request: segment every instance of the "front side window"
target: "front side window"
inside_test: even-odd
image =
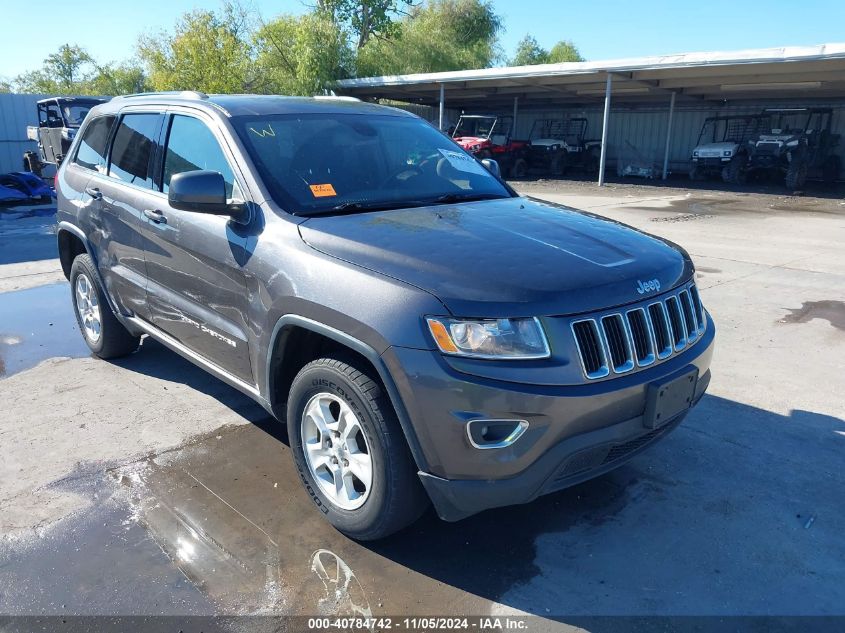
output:
[[[164,163],[163,192],[168,192],[171,178],[178,173],[197,170],[210,170],[223,174],[226,189],[226,197],[233,197],[234,175],[216,138],[207,125],[197,118],[180,115],[173,115],[168,137]]]
[[[115,120],[115,116],[102,116],[91,121],[87,126],[80,140],[74,163],[92,170],[104,171],[106,153],[110,132]]]
[[[462,199],[510,197],[511,193],[477,161],[457,146],[453,141],[424,121],[410,116],[327,113],[321,114],[277,115],[235,117],[233,122],[266,185],[280,205],[293,212],[311,213],[392,208],[454,202]]]

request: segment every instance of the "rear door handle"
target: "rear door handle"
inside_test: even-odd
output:
[[[89,195],[92,199],[98,200],[102,199],[102,195],[101,191],[97,188],[93,187],[87,187],[84,192]]]
[[[153,222],[157,224],[167,224],[167,219],[160,210],[157,209],[153,210],[149,209],[144,209],[143,214]]]

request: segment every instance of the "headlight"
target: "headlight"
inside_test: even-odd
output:
[[[699,152],[697,151],[693,151],[693,157],[697,157],[699,156]]]
[[[552,145],[551,148],[552,151],[558,151],[560,148],[560,146],[558,145]]]
[[[535,318],[473,319],[460,319],[445,317],[427,317],[426,320],[430,331],[440,351],[446,354],[476,358],[503,359],[536,359],[549,357],[550,352],[547,340],[539,321]]]
[[[795,147],[799,144],[799,140],[797,139],[790,141],[786,144],[788,148],[789,147]]]
[[[729,157],[732,155],[732,151],[730,150],[724,150],[723,152],[723,156],[725,157]]]

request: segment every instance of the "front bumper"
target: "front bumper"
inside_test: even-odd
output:
[[[709,170],[720,170],[731,161],[731,157],[698,157],[692,159],[692,164],[698,167]]]
[[[686,411],[655,430],[643,425],[648,386],[694,368],[699,370],[693,405],[701,399],[709,383],[715,329],[710,315],[703,338],[688,350],[655,366],[609,380],[571,386],[549,386],[506,383],[470,375],[457,371],[431,351],[390,348],[383,357],[395,381],[428,465],[428,472],[418,473],[440,517],[453,522],[489,508],[529,502],[541,495],[574,485],[617,467],[674,429],[686,415]],[[466,434],[466,421],[478,418],[528,420],[529,427],[517,442],[503,449],[479,450],[471,445]]]

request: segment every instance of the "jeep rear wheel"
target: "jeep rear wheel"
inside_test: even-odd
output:
[[[355,360],[348,361],[332,358],[321,358],[306,365],[293,380],[288,399],[287,424],[290,444],[297,469],[309,495],[330,523],[350,537],[361,540],[379,539],[402,529],[417,519],[427,507],[427,499],[418,478],[410,452],[392,407],[377,381],[363,366],[359,369]]]

